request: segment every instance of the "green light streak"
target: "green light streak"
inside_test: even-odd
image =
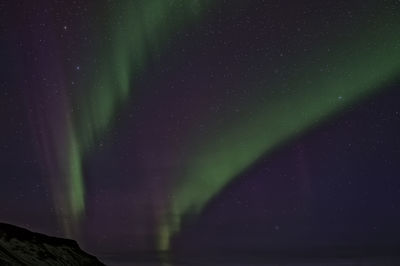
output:
[[[62,221],[64,216],[71,218],[73,223],[63,221],[65,231],[69,234],[79,231],[79,224],[84,216],[85,206],[85,191],[82,173],[82,160],[93,148],[98,140],[104,136],[111,125],[118,110],[130,97],[135,78],[145,70],[147,62],[151,60],[153,55],[161,52],[161,44],[176,30],[183,27],[196,16],[200,13],[204,4],[209,1],[187,0],[183,1],[175,0],[170,1],[160,0],[145,0],[141,1],[123,1],[111,4],[118,7],[113,10],[109,21],[105,23],[110,27],[100,34],[112,36],[103,49],[94,52],[103,56],[92,66],[85,69],[91,78],[87,81],[82,80],[82,84],[73,94],[71,99],[74,112],[72,117],[67,124],[68,132],[65,136],[65,147],[60,149],[67,154],[60,156],[63,167],[62,175],[65,176],[63,194],[65,194],[63,199],[56,201],[64,208],[59,213]]]
[[[188,214],[199,214],[208,202],[226,186],[229,182],[254,163],[258,159],[286,141],[298,135],[348,106],[372,94],[387,83],[398,77],[400,70],[400,22],[393,28],[385,27],[385,23],[394,19],[398,22],[398,18],[381,16],[383,23],[375,21],[366,26],[363,33],[356,32],[345,41],[330,40],[334,47],[329,54],[322,47],[310,57],[297,58],[295,62],[303,66],[296,69],[292,67],[292,71],[280,80],[271,76],[270,88],[259,88],[266,99],[259,97],[249,100],[246,106],[242,106],[242,113],[254,115],[238,115],[234,117],[228,117],[219,124],[212,118],[202,122],[208,129],[207,137],[201,141],[194,141],[205,137],[194,134],[188,142],[196,143],[190,149],[191,156],[187,159],[185,168],[176,175],[181,178],[172,193],[173,197],[170,203],[170,216],[164,217],[164,223],[160,224],[159,249],[164,250],[170,249],[171,236],[179,232],[183,218]],[[330,72],[321,72],[318,66],[330,65]],[[286,88],[293,89],[290,93],[279,93]],[[270,89],[275,89],[278,93],[272,94]],[[281,83],[287,83],[286,87]]]
[[[84,212],[85,207],[84,196],[84,187],[82,175],[81,162],[81,158],[80,156],[77,142],[73,135],[71,135],[70,144],[70,149],[68,153],[69,155],[69,161],[70,165],[69,170],[70,181],[69,186],[69,204],[72,210],[72,216],[75,221],[80,221],[81,216]]]
[[[65,141],[63,146],[59,146],[56,155],[55,161],[52,160],[53,164],[62,163],[55,167],[56,171],[52,175],[58,177],[52,182],[55,203],[59,220],[63,226],[66,236],[78,238],[80,237],[80,231],[79,224],[84,216],[85,206],[84,184],[82,174],[81,156],[78,144],[73,131],[70,117],[66,115],[64,120],[63,137],[68,140]]]
[[[192,21],[195,15],[199,14],[207,0],[201,3],[197,0],[179,1],[150,0],[152,1],[124,1],[120,8],[116,8],[109,24],[113,26],[104,33],[112,36],[111,41],[104,50],[98,53],[105,55],[99,65],[93,67],[97,70],[91,75],[95,78],[86,86],[90,87],[75,100],[80,110],[76,115],[75,120],[77,125],[76,130],[80,146],[86,151],[90,150],[98,139],[104,136],[104,132],[110,127],[117,111],[131,96],[131,90],[136,78],[145,70],[148,62],[157,54],[161,52],[162,43],[176,30],[183,27],[188,21]]]

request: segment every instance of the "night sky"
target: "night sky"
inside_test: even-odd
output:
[[[138,253],[160,251],[177,254],[212,250],[216,252],[248,251],[269,252],[280,250],[300,251],[308,248],[351,247],[400,247],[400,1],[382,0],[263,0],[241,1],[207,0],[33,0],[0,1],[0,221],[14,224],[47,234],[76,239],[83,248],[100,257],[126,258]]]

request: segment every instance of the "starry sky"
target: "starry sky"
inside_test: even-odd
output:
[[[298,250],[340,246],[397,247],[400,243],[400,38],[400,1],[288,0],[217,1],[205,0],[70,0],[15,1],[0,2],[0,165],[0,220],[49,234],[76,239],[84,248],[101,257],[126,258],[137,253],[161,251],[177,254],[208,250],[230,253],[234,250],[251,251]]]

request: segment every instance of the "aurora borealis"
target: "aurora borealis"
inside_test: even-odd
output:
[[[395,1],[265,1],[152,0],[90,1],[41,0],[36,3],[21,1],[1,4],[3,23],[1,100],[4,125],[1,156],[4,170],[0,219],[77,240],[85,247],[110,260],[144,252],[165,252],[176,255],[195,250],[226,248],[264,250],[270,247],[297,248],[330,243],[364,244],[363,234],[371,234],[371,245],[391,245],[398,242],[400,235],[395,225],[400,221],[399,188],[399,136],[400,20],[400,3]],[[348,220],[349,214],[359,212],[360,219]]]
[[[237,176],[261,156],[265,155],[282,142],[303,132],[328,116],[343,109],[346,104],[352,103],[380,88],[388,81],[395,80],[400,72],[400,61],[392,56],[400,52],[398,45],[400,38],[396,35],[397,29],[387,33],[378,27],[377,31],[389,38],[379,41],[383,42],[372,48],[363,48],[362,43],[373,40],[374,36],[363,36],[363,34],[351,33],[351,38],[344,43],[337,42],[339,46],[346,46],[349,53],[344,58],[340,57],[340,48],[333,48],[332,56],[313,55],[324,59],[320,60],[333,69],[327,73],[320,73],[318,68],[313,69],[312,64],[304,66],[305,71],[287,69],[291,77],[285,77],[288,90],[295,87],[296,92],[289,96],[280,97],[268,96],[274,98],[270,103],[263,105],[262,100],[252,106],[246,106],[240,107],[252,115],[238,115],[231,121],[227,119],[211,128],[206,140],[201,141],[200,147],[193,147],[194,155],[187,163],[186,173],[174,192],[175,196],[171,205],[178,218],[169,225],[170,229],[165,229],[170,236],[170,230],[179,230],[179,219],[187,212],[199,212],[210,199],[231,180]],[[308,75],[317,77],[310,85],[302,78]],[[271,86],[282,91],[286,89],[274,82]],[[300,61],[307,62],[313,58],[301,58]],[[213,124],[212,118],[205,123]]]
[[[69,161],[59,162],[66,165],[67,169],[75,169],[66,175],[66,179],[71,178],[71,186],[66,188],[66,193],[70,195],[70,211],[79,215],[83,215],[84,195],[82,191],[83,182],[79,167],[83,157],[102,137],[106,129],[111,126],[118,105],[123,105],[134,86],[135,77],[139,75],[144,68],[150,54],[157,53],[164,35],[167,35],[169,30],[174,29],[173,23],[164,23],[168,14],[173,14],[174,10],[178,8],[188,9],[188,15],[194,15],[201,11],[201,4],[197,1],[188,1],[184,2],[172,1],[168,2],[160,0],[156,1],[143,1],[135,3],[123,2],[112,11],[109,20],[118,20],[118,26],[109,30],[105,34],[111,34],[111,42],[103,49],[106,51],[96,51],[106,55],[98,64],[94,73],[89,74],[94,77],[77,89],[83,91],[73,101],[78,111],[73,114],[73,130],[77,136],[75,141],[73,137],[66,140],[68,146],[75,147],[76,151],[72,152]],[[77,219],[72,223],[80,223]],[[89,88],[85,90],[80,87]]]

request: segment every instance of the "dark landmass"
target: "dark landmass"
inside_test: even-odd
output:
[[[42,265],[55,266],[62,265],[75,266],[105,266],[97,258],[81,250],[76,241],[67,239],[52,237],[42,234],[33,232],[10,224],[0,223],[0,266],[29,265],[33,265],[38,266]]]

